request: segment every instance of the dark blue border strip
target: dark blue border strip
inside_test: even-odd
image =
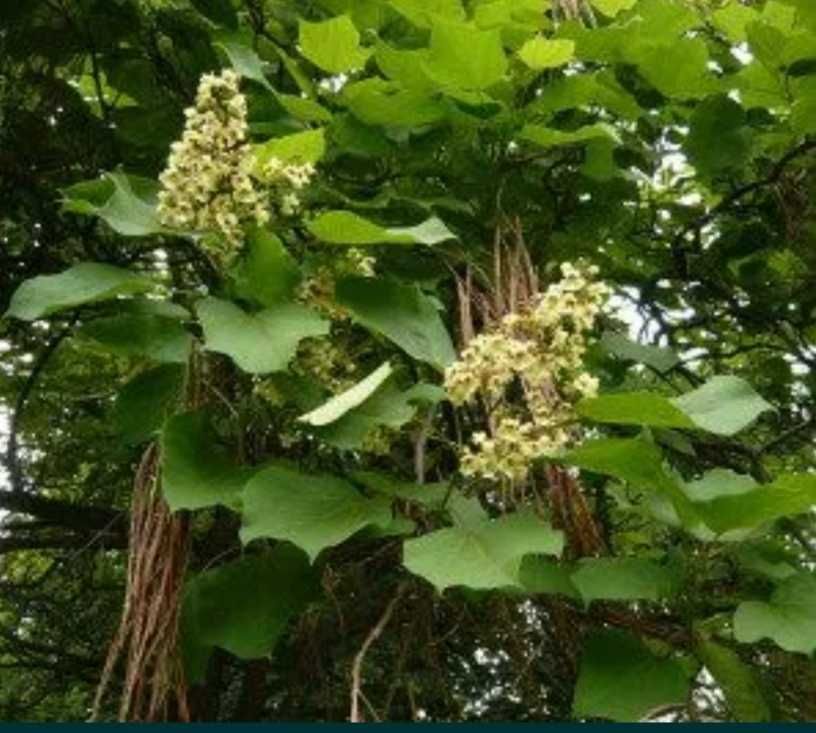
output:
[[[751,730],[771,733],[775,731],[808,730],[816,731],[816,723],[630,723],[560,723],[538,722],[514,723],[486,722],[462,723],[419,723],[361,723],[352,727],[357,727],[406,733],[411,730],[433,728],[467,727],[472,729],[488,727],[493,731],[529,731],[535,727],[546,729],[546,733],[575,732],[588,726],[620,731],[630,729],[635,726],[666,725],[681,725],[686,730],[712,731],[712,724],[719,731]],[[346,723],[314,723],[272,721],[264,723],[200,723],[178,724],[169,723],[143,724],[95,723],[90,726],[96,730],[118,730],[124,727],[149,725],[150,728],[179,730],[181,726],[203,732],[232,730],[249,731],[268,731],[274,728],[283,731],[348,731],[352,724]],[[64,731],[88,731],[88,724],[70,723],[17,723],[0,721],[0,729],[10,731],[17,728],[29,731],[58,728]]]

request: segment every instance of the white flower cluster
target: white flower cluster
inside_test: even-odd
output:
[[[225,70],[218,74],[205,74],[199,84],[195,105],[185,110],[186,124],[181,140],[173,143],[166,168],[160,177],[162,188],[159,195],[158,216],[162,224],[175,229],[216,234],[220,240],[213,243],[214,254],[227,257],[241,245],[246,225],[265,225],[271,217],[271,203],[275,203],[281,216],[293,216],[301,208],[300,193],[312,180],[316,170],[312,164],[285,163],[273,156],[258,169],[258,161],[248,141],[247,102],[239,88],[240,76],[232,70]]]
[[[200,81],[195,105],[185,110],[186,124],[181,140],[173,143],[166,170],[160,176],[162,189],[159,195],[158,216],[164,225],[174,228],[205,232],[213,231],[221,234],[231,249],[239,245],[243,237],[242,224],[247,222],[266,223],[270,216],[262,194],[257,189],[251,175],[254,160],[247,139],[247,105],[245,97],[239,92],[239,77],[234,71],[226,70],[218,74],[205,74]]]
[[[461,469],[464,474],[516,481],[526,478],[532,462],[540,456],[554,453],[568,445],[573,436],[572,425],[576,420],[574,405],[577,399],[597,394],[598,380],[582,369],[587,346],[587,332],[591,330],[610,292],[605,284],[594,281],[598,268],[582,268],[565,262],[561,266],[562,279],[548,288],[527,311],[506,315],[495,330],[474,338],[445,375],[445,386],[453,403],[461,405],[481,396],[489,416],[490,433],[475,433],[472,447],[462,455]],[[508,399],[510,385],[518,385],[524,398],[521,406]]]
[[[281,214],[285,216],[292,216],[296,214],[302,204],[298,193],[311,182],[315,172],[315,168],[311,163],[299,164],[283,162],[277,158],[273,157],[262,166],[261,175],[262,181],[275,193],[274,198],[278,199]]]

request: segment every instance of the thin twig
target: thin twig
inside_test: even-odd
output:
[[[363,697],[361,692],[362,678],[362,667],[365,656],[371,646],[383,632],[388,623],[405,588],[405,584],[401,584],[377,623],[370,631],[353,661],[352,672],[351,703],[349,720],[353,723],[363,722],[360,715],[359,702]]]

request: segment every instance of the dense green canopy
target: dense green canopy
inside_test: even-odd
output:
[[[811,0],[25,0],[0,7],[0,498],[0,720],[84,720],[101,680],[98,718],[225,720],[637,720],[654,717],[751,721],[816,719],[816,418],[816,4]]]

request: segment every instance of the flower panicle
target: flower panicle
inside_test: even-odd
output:
[[[490,433],[477,433],[461,458],[461,471],[466,475],[515,481],[525,480],[536,458],[563,450],[575,438],[570,426],[576,419],[574,405],[580,398],[597,395],[598,380],[584,369],[583,363],[588,345],[588,337],[610,294],[608,286],[595,280],[599,270],[566,262],[561,265],[561,280],[552,284],[524,311],[507,314],[495,329],[472,339],[459,358],[446,372],[445,385],[452,402],[459,406],[481,397],[489,413]],[[509,389],[514,383],[521,386],[523,406],[513,404],[507,399]]]
[[[312,163],[284,162],[272,156],[261,167],[248,140],[247,100],[240,90],[240,76],[230,69],[215,73],[201,76],[194,105],[185,110],[185,126],[181,139],[172,144],[166,167],[159,179],[161,185],[157,213],[162,224],[172,229],[215,234],[214,254],[227,258],[243,243],[245,228],[255,225],[262,226],[270,221],[274,205],[281,216],[294,216],[301,207],[300,193],[309,185],[316,172]]]

